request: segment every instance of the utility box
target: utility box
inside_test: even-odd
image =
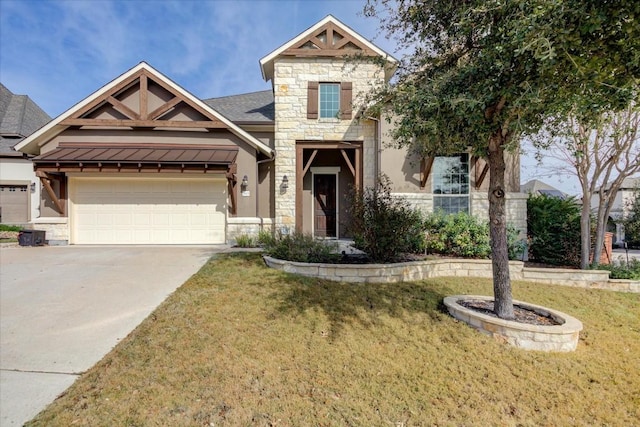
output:
[[[45,243],[45,231],[39,230],[21,230],[18,236],[18,241],[20,246],[43,246]]]

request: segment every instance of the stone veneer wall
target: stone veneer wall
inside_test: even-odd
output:
[[[70,236],[70,231],[67,217],[40,217],[33,220],[30,225],[30,228],[34,230],[41,230],[45,231],[45,241],[52,246],[69,244]]]
[[[283,176],[287,175],[289,182],[289,188],[277,192],[275,200],[275,224],[276,228],[287,227],[292,230],[295,225],[296,141],[363,141],[363,178],[365,186],[371,186],[375,181],[375,136],[376,122],[364,119],[356,120],[362,102],[358,100],[375,85],[383,83],[384,75],[382,67],[372,63],[358,63],[337,58],[279,58],[274,63],[274,75],[273,80],[275,107],[275,136],[274,147],[277,154],[275,162],[275,183],[282,183]],[[307,119],[307,92],[308,82],[352,82],[353,96],[353,120],[325,119]]]
[[[248,217],[229,217],[227,220],[227,242],[230,244],[235,244],[236,238],[241,235],[257,236],[260,231],[264,230],[268,231],[272,230],[273,224],[273,220],[270,218]]]
[[[469,277],[492,278],[491,260],[460,259],[444,259],[386,264],[317,264],[286,261],[264,256],[265,262],[269,267],[292,273],[310,277],[316,277],[329,280],[359,283],[392,283],[440,277]],[[509,261],[510,279],[541,283],[595,289],[602,289],[636,293],[640,293],[640,281],[634,280],[610,280],[608,271],[598,270],[550,269],[524,267],[524,263],[520,261]]]

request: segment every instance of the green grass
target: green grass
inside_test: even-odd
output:
[[[17,232],[21,231],[23,228],[24,227],[18,226],[8,225],[4,224],[0,224],[0,231]]]
[[[460,293],[491,294],[491,281],[480,279],[439,279],[397,284],[358,285],[303,278],[268,269],[257,254],[234,254],[212,260],[178,290],[98,364],[80,377],[71,388],[28,425],[51,426],[171,425],[176,426],[344,426],[499,425],[634,425],[640,417],[640,295],[514,282],[514,298],[564,311],[580,319],[584,325],[577,352],[562,354],[529,352],[501,344],[446,315],[440,306],[443,296]]]

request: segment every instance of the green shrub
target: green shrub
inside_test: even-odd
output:
[[[455,214],[446,215],[441,212],[437,212],[426,216],[424,223],[426,240],[425,245],[427,252],[436,253],[444,255],[469,258],[488,258],[491,252],[489,241],[489,233],[488,224],[466,213],[462,212]]]
[[[520,238],[520,234],[519,230],[512,226],[508,226],[507,232],[508,252],[508,256],[510,260],[517,260],[522,259],[526,246],[526,240]]]
[[[610,279],[623,279],[640,280],[640,260],[636,259],[633,259],[628,262],[621,260],[615,261],[611,264],[603,264],[597,265],[595,264],[590,266],[591,269],[606,270],[610,272]]]
[[[554,265],[567,265],[576,266],[580,264],[580,208],[573,198],[564,199],[543,195],[539,196],[530,196],[527,202],[527,217],[529,249],[529,258],[538,262]]]
[[[640,248],[640,189],[636,189],[633,200],[629,204],[629,210],[625,216],[623,224],[624,224],[625,240],[629,248]]]
[[[491,253],[488,223],[463,212],[448,215],[441,212],[437,212],[426,216],[424,221],[425,239],[425,248],[427,252],[450,256],[470,258],[488,258]],[[519,259],[524,251],[525,243],[519,236],[519,231],[510,225],[507,230],[509,259]]]
[[[260,230],[257,237],[257,244],[262,247],[265,247],[270,245],[271,244],[275,243],[275,237],[274,233],[270,230]]]
[[[236,237],[236,244],[238,247],[245,248],[249,248],[256,247],[257,243],[256,239],[252,236],[245,234],[243,234]]]
[[[296,262],[319,263],[336,263],[341,259],[341,255],[337,253],[338,247],[336,242],[318,240],[308,234],[294,232],[289,235],[285,235],[279,234],[265,244],[265,253],[270,256],[279,259]]]
[[[353,190],[350,195],[350,206],[349,210],[351,221],[348,227],[353,237],[355,247],[365,252],[373,262],[391,262],[399,259],[402,254],[422,252],[424,247],[424,241],[422,229],[422,216],[419,211],[411,207],[405,199],[392,196],[389,178],[383,175],[378,179],[378,186],[374,188],[367,188],[362,191]]]
[[[24,228],[20,226],[8,225],[4,224],[0,224],[0,231],[17,232],[21,231]]]

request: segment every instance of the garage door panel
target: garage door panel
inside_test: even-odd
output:
[[[208,179],[188,180],[164,178],[148,179],[72,178],[71,182],[73,243],[88,244],[208,244],[225,242],[226,202],[226,184],[224,180]]]

